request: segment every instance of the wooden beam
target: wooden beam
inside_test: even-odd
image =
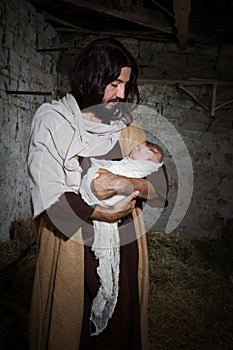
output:
[[[233,98],[222,103],[217,106],[216,107],[217,95],[217,83],[214,83],[212,89],[212,94],[211,103],[210,107],[208,107],[201,102],[192,92],[180,85],[178,85],[178,87],[190,96],[202,107],[206,110],[210,112],[210,117],[213,118],[214,118],[215,114],[216,111],[221,108],[233,102]],[[209,130],[211,123],[208,127]]]
[[[166,17],[161,17],[161,14],[157,12],[145,9],[145,8],[136,9],[130,12],[126,11],[121,11],[107,7],[103,5],[96,2],[92,2],[80,0],[62,0],[66,3],[72,4],[72,5],[90,10],[117,18],[141,25],[162,32],[169,34],[173,33],[172,27],[168,23],[165,18]]]
[[[45,18],[46,19],[54,22],[60,24],[64,25],[77,30],[82,30],[82,32],[90,33],[90,31],[87,29],[85,29],[73,24],[73,23],[66,21],[63,20],[59,18],[49,14],[45,12],[41,12],[41,13]],[[92,31],[91,31],[92,34],[94,32]]]
[[[231,103],[233,103],[233,98],[229,100],[227,100],[216,107],[215,110],[217,110]]]
[[[216,98],[217,88],[217,84],[215,83],[213,84],[212,93],[211,104],[210,111],[210,115],[212,118],[215,114],[216,108]]]
[[[195,101],[204,109],[208,111],[209,111],[209,107],[208,107],[199,100],[193,93],[183,86],[181,85],[178,86],[178,87],[187,94],[192,97],[194,101]]]
[[[185,49],[186,47],[189,34],[189,17],[191,9],[191,0],[173,0],[173,6],[176,22],[175,20],[175,24],[177,31],[177,36],[179,43],[179,45],[181,49]]]
[[[30,91],[14,90],[6,90],[7,95],[8,94],[21,95],[43,95],[48,96],[46,95],[51,95],[54,93],[50,92],[36,91]]]
[[[100,35],[107,35],[117,37],[128,37],[137,39],[153,41],[162,42],[169,42],[169,38],[165,37],[159,33],[154,33],[152,32],[147,34],[131,31],[133,32],[121,31],[114,32],[112,31],[99,31],[91,30],[75,25],[71,22],[65,21],[59,18],[44,12],[40,12],[45,18],[45,19],[49,21],[53,21],[55,23],[63,25],[70,28],[54,28],[58,31],[61,32],[65,32],[80,33]]]
[[[107,35],[117,37],[129,37],[138,39],[145,40],[164,42],[168,42],[170,40],[166,37],[164,37],[162,31],[160,35],[160,33],[147,32],[147,33],[136,31],[129,32],[125,31],[112,32],[108,31],[90,30],[76,25],[70,22],[61,19],[55,16],[49,14],[45,12],[41,12],[41,13],[45,18],[47,20],[70,28],[56,28],[57,31],[62,32],[66,32],[83,33],[101,35]]]
[[[216,83],[217,84],[223,86],[233,86],[233,81],[209,79],[193,78],[188,79],[190,80],[175,80],[155,79],[139,79],[139,84],[152,84],[171,85],[180,85],[178,84],[185,85],[193,86],[204,85],[211,85]]]
[[[139,84],[150,84],[167,85],[171,85],[176,86],[188,95],[204,109],[210,113],[210,118],[214,118],[216,111],[221,108],[229,104],[233,103],[233,98],[225,101],[218,105],[217,104],[217,86],[233,86],[233,81],[224,81],[212,79],[190,78],[190,80],[170,80],[148,79],[139,79]],[[189,86],[212,85],[212,95],[210,107],[207,106],[192,92],[183,86]],[[210,126],[212,122],[208,125],[207,132]]]
[[[46,48],[46,47],[44,48],[39,48],[35,51],[40,52],[60,52],[74,50],[76,49],[73,47],[50,47]]]
[[[145,31],[127,30],[123,30],[119,29],[115,30],[114,29],[110,31],[107,29],[103,29],[100,31],[98,31],[99,35],[101,33],[112,35],[117,35],[119,36],[126,35],[131,37],[136,36],[140,36],[144,38],[144,39],[148,38],[149,41],[151,37],[152,39],[165,40],[169,40],[166,35],[166,34],[153,31]],[[60,32],[69,33],[80,33],[81,29],[83,28],[79,26],[80,29],[75,29],[64,27],[55,27],[56,31]],[[95,30],[88,30],[94,33],[98,32]],[[82,29],[85,31],[85,28]]]
[[[173,40],[163,36],[158,33],[153,33],[153,32],[146,34],[142,32],[142,34],[139,33],[141,32],[117,31],[118,32],[112,31],[102,31],[104,30],[96,32],[92,31],[88,34],[93,34],[107,36],[117,38],[125,38],[138,39],[146,41],[153,41],[165,43],[170,42]],[[56,31],[60,32],[61,33],[70,33],[73,37],[77,34],[86,34],[85,29],[82,33],[82,30],[74,30],[76,29],[65,30],[58,28],[55,27]],[[63,36],[62,41],[66,42],[66,40]]]

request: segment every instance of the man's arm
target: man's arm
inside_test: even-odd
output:
[[[148,204],[153,207],[157,207],[162,208],[167,207],[168,203],[167,199],[168,195],[168,191],[169,185],[168,178],[165,165],[164,165],[156,172],[151,173],[153,174],[148,175],[147,179],[148,179],[155,189],[157,194],[157,197],[153,199],[148,199]]]
[[[88,233],[91,227],[89,219],[112,223],[132,213],[136,203],[135,199],[138,195],[137,190],[122,200],[118,201],[115,205],[110,208],[106,208],[96,205],[94,209],[83,201],[80,195],[73,192],[67,192],[60,196],[59,200],[41,214],[47,223],[53,226],[61,233],[68,238],[72,237],[75,232],[81,227],[85,230],[83,231]]]

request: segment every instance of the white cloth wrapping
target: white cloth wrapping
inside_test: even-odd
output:
[[[114,310],[118,299],[119,281],[120,251],[120,241],[118,229],[118,223],[110,223],[93,220],[94,230],[94,241],[92,247],[94,253],[99,262],[97,270],[100,280],[100,287],[96,296],[93,301],[91,312],[90,320],[94,325],[95,331],[91,330],[91,335],[97,335],[105,329],[109,320],[112,316]],[[146,160],[132,160],[129,156],[119,161],[107,161],[91,158],[92,165],[85,176],[83,177],[80,189],[80,193],[85,202],[91,205],[100,205],[106,207],[110,207],[125,196],[118,194],[106,200],[101,201],[91,192],[91,182],[99,174],[96,174],[97,169],[104,168],[117,175],[129,177],[142,178],[158,170],[163,163],[156,163]]]
[[[28,163],[29,177],[34,218],[57,201],[62,194],[68,191],[77,193],[80,186],[82,169],[79,164],[74,158],[75,155],[82,156],[95,156],[105,154],[113,148],[119,138],[120,132],[127,125],[122,121],[114,121],[110,125],[94,122],[84,119],[75,98],[70,94],[68,94],[61,99],[52,101],[52,103],[45,103],[39,108],[35,114],[32,122],[28,158]]]

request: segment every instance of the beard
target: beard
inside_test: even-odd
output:
[[[110,108],[107,108],[107,104],[110,102],[120,102],[120,100],[118,99],[111,99],[113,100],[109,100],[107,103],[103,103],[98,105],[92,106],[86,109],[85,110],[85,111],[93,113],[97,118],[101,119],[102,122],[106,124],[110,124],[110,122],[116,120],[121,119],[121,114],[122,116],[120,103],[119,103],[115,105]]]

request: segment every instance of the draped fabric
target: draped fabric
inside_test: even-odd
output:
[[[61,99],[42,104],[35,114],[32,121],[28,158],[29,177],[33,209],[33,216],[34,218],[55,203],[64,192],[74,192],[78,193],[80,185],[82,169],[75,158],[76,155],[84,157],[102,155],[111,150],[119,139],[120,131],[126,127],[125,123],[121,120],[111,122],[109,125],[90,121],[84,118],[75,99],[71,94],[68,94]]]

